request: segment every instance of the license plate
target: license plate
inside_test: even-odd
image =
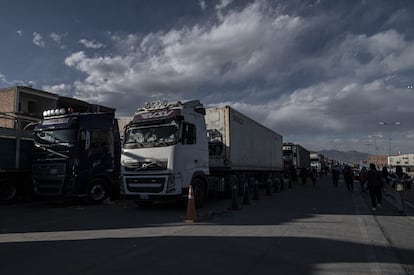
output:
[[[50,172],[51,175],[54,175],[58,173],[58,170],[56,169],[51,169]]]
[[[149,199],[149,195],[147,194],[140,194],[140,199],[143,200],[148,200]]]

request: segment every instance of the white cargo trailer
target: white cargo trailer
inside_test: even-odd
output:
[[[273,171],[275,172],[283,170],[282,150],[282,136],[228,106],[217,108],[207,108],[205,117],[209,141],[209,166],[211,172],[221,169],[247,172],[258,171]]]

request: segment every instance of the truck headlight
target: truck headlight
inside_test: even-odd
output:
[[[167,180],[167,184],[166,193],[174,193],[176,191],[175,184],[175,175],[169,175]]]
[[[77,160],[73,163],[72,168],[72,174],[73,178],[77,178],[78,176],[78,162]]]

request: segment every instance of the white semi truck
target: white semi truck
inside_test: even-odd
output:
[[[321,173],[323,165],[322,166],[323,160],[323,155],[321,155],[316,152],[311,152],[310,155],[311,168],[315,168],[318,173]]]
[[[145,204],[163,200],[186,200],[190,183],[192,185],[196,206],[200,207],[211,192],[226,194],[230,195],[236,186],[240,190],[249,179],[254,179],[260,182],[278,182],[283,170],[282,147],[282,136],[267,128],[228,106],[217,108],[206,108],[197,100],[183,102],[157,102],[149,103],[137,110],[133,118],[125,128],[121,159],[121,194],[125,197],[134,198],[138,204]]]

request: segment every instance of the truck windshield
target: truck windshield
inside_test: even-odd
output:
[[[132,126],[128,127],[125,134],[124,145],[125,148],[144,147],[156,147],[169,146],[177,143],[178,139],[178,125],[172,124],[165,124],[167,125],[147,126]]]
[[[35,142],[42,144],[49,145],[55,144],[66,145],[76,143],[77,139],[77,129],[52,129],[54,130],[50,130],[36,131],[34,132],[34,136]]]

